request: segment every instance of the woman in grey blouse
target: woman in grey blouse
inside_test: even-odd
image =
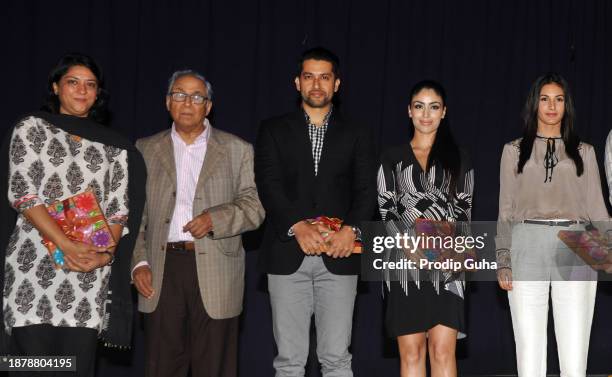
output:
[[[553,314],[560,366],[562,376],[585,376],[590,332],[596,292],[596,276],[588,266],[580,265],[577,258],[557,237],[560,230],[582,230],[586,222],[609,220],[602,193],[597,163],[593,147],[580,141],[574,130],[574,106],[567,82],[559,74],[547,74],[538,78],[531,87],[524,109],[524,129],[522,138],[505,144],[501,160],[498,229],[496,244],[498,263],[498,280],[500,287],[508,292],[517,353],[517,367],[519,376],[533,377],[546,376],[546,344],[549,295],[552,295]]]

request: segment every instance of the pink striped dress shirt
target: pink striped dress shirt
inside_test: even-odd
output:
[[[189,232],[183,232],[183,226],[193,219],[193,202],[195,195],[196,186],[206,153],[207,145],[211,130],[209,121],[206,118],[204,122],[205,130],[196,139],[192,144],[188,145],[183,141],[177,132],[174,124],[172,125],[171,138],[172,138],[177,182],[176,187],[177,187],[175,207],[169,230],[168,242],[187,241],[195,240]],[[132,268],[132,277],[135,270],[140,267],[149,265],[148,261],[141,261]]]
[[[196,188],[204,160],[207,148],[207,144],[210,134],[210,123],[206,118],[204,122],[205,130],[194,141],[193,143],[188,145],[181,138],[176,130],[175,126],[173,123],[171,134],[173,145],[176,175],[176,199],[175,206],[169,229],[168,242],[185,241],[193,241],[194,239],[189,232],[183,232],[183,228],[187,223],[193,219],[193,201],[195,196]]]

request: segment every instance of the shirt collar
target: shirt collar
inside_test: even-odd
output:
[[[330,107],[330,109],[326,115],[325,116],[323,122],[323,126],[328,126],[329,122],[329,120],[331,117],[333,110],[333,103]],[[310,119],[310,117],[306,111],[302,109],[305,119],[307,125],[311,125],[313,124]]]
[[[208,119],[206,117],[204,120],[204,125],[205,129],[201,134],[197,136],[192,145],[197,145],[206,144],[209,138],[211,131],[211,125]],[[171,136],[174,141],[180,141],[182,144],[187,145],[177,132],[176,129],[175,123],[173,122],[171,130]]]

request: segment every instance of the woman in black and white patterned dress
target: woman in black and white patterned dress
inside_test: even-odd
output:
[[[414,127],[414,134],[410,144],[391,148],[384,152],[378,175],[378,197],[380,213],[387,228],[392,234],[411,232],[417,218],[447,221],[469,221],[472,206],[473,172],[467,157],[456,145],[445,120],[446,110],[445,91],[439,83],[432,81],[423,81],[415,85],[410,96],[411,100],[408,111]],[[385,323],[389,336],[397,338],[401,362],[401,376],[425,376],[426,370],[425,359],[428,350],[433,375],[456,376],[455,346],[457,338],[465,337],[464,304],[464,276],[441,271],[407,269],[402,271],[386,272],[388,292]],[[389,259],[396,260],[406,257],[403,250],[390,251]]]
[[[6,332],[12,335],[14,355],[77,355],[78,375],[90,376],[94,373],[97,338],[108,319],[106,302],[114,250],[107,250],[69,240],[47,212],[45,206],[92,188],[116,240],[128,233],[128,168],[129,142],[95,122],[105,114],[106,98],[99,68],[90,57],[73,54],[65,56],[51,73],[49,82],[50,96],[45,112],[38,112],[24,118],[16,124],[10,137],[8,172],[8,201],[18,215],[5,251],[3,317]],[[59,270],[42,242],[42,233],[65,253],[65,265]]]

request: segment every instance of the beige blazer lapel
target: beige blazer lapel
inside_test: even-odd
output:
[[[176,190],[176,170],[173,144],[170,131],[168,131],[163,137],[160,142],[157,146],[157,155],[159,159],[160,164],[164,169],[170,177],[174,190]]]
[[[220,142],[215,133],[214,128],[210,127],[210,135],[206,149],[206,153],[204,161],[198,178],[197,187],[197,192],[202,189],[204,184],[213,172],[224,153]]]

